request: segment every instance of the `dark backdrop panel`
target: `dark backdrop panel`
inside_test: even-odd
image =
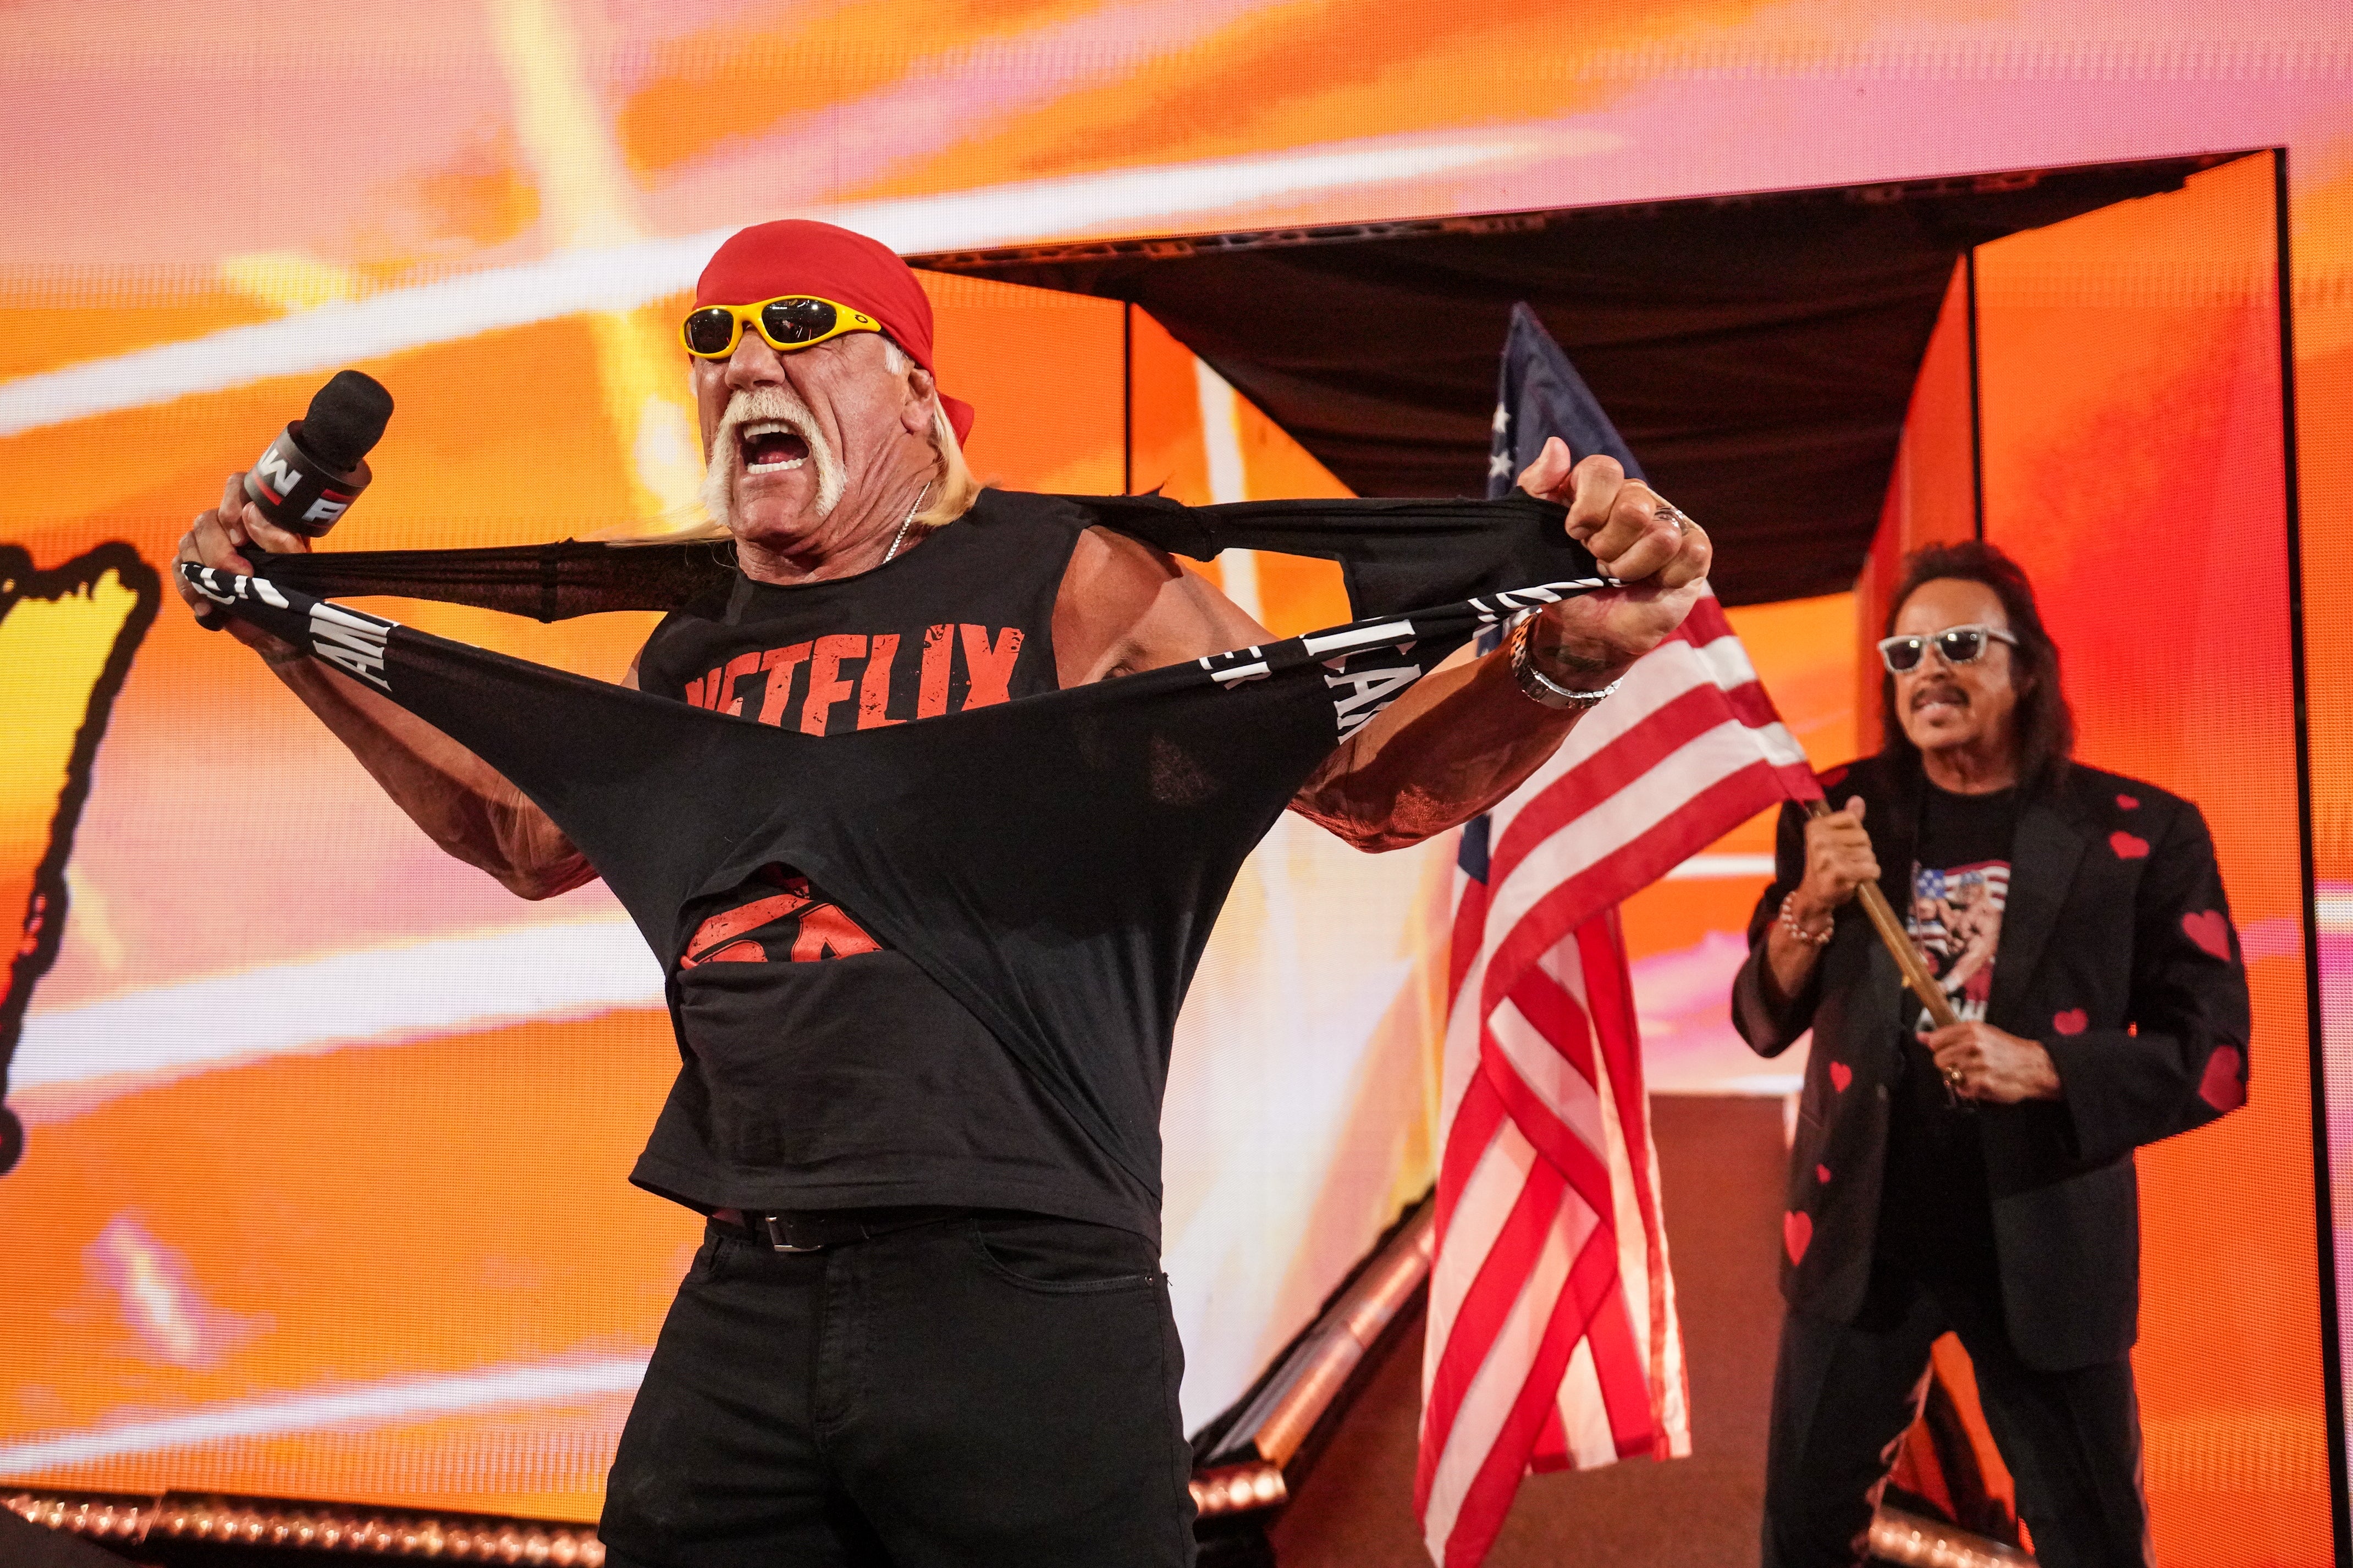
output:
[[[2198,157],[1889,186],[1843,188],[1423,222],[913,257],[916,265],[1132,301],[1156,318],[1361,495],[1437,496],[1476,493],[1483,481],[1500,349],[1512,303],[1526,300],[1569,353],[1662,491],[1708,525],[1719,542],[1718,594],[1732,605],[1844,591],[1854,580],[1875,527],[1915,380],[1957,256],[1972,245],[2177,185],[2218,158]]]

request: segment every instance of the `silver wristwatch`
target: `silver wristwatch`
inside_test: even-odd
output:
[[[1562,710],[1588,710],[1599,704],[1617,689],[1623,678],[1591,691],[1560,686],[1538,668],[1530,652],[1530,627],[1536,612],[1532,610],[1516,615],[1509,624],[1505,639],[1510,667],[1524,696],[1543,706]]]

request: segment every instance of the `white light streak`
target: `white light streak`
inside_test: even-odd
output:
[[[1770,879],[1775,874],[1775,857],[1769,854],[1703,853],[1693,857],[1668,871],[1663,880]]]
[[[312,374],[417,348],[586,312],[630,310],[685,290],[732,228],[614,247],[569,250],[539,261],[406,288],[0,384],[0,437],[292,375]],[[1427,177],[1549,152],[1533,137],[1486,137],[1457,140],[1411,140],[1015,184],[936,195],[814,208],[806,213],[857,229],[903,253],[987,247],[1150,222],[1158,226],[1314,193]]]
[[[663,1006],[662,973],[634,927],[622,919],[610,919],[488,932],[343,953],[150,988],[27,1017],[10,1079],[17,1091],[113,1079],[132,1088],[259,1058],[320,1053],[351,1044],[393,1044],[530,1019],[587,1016],[618,1008]]]
[[[1194,359],[1198,414],[1202,432],[1210,501],[1217,505],[1249,500],[1246,467],[1240,442],[1240,407],[1238,394],[1205,360]],[[1261,626],[1266,619],[1260,597],[1257,552],[1229,548],[1219,554],[1220,585],[1227,598]]]
[[[345,1389],[227,1404],[164,1419],[128,1422],[0,1447],[0,1476],[23,1476],[60,1468],[216,1442],[273,1437],[328,1427],[384,1425],[507,1405],[635,1394],[648,1363],[639,1357],[503,1367],[443,1377],[396,1380]]]

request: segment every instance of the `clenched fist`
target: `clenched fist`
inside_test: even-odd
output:
[[[1821,919],[1852,901],[1860,887],[1878,880],[1881,871],[1863,824],[1865,801],[1851,796],[1843,810],[1807,821],[1805,871],[1790,910],[1800,925],[1810,929]]]
[[[1575,462],[1566,443],[1554,437],[1519,478],[1519,487],[1533,496],[1568,507],[1567,534],[1592,552],[1602,572],[1624,584],[1547,606],[1531,630],[1531,650],[1547,666],[1588,689],[1604,686],[1674,632],[1705,588],[1713,548],[1704,531],[1639,479],[1629,479],[1617,460],[1600,454]]]
[[[249,556],[263,553],[309,552],[311,540],[276,527],[248,500],[243,488],[244,475],[229,475],[218,507],[198,514],[178,545],[174,562],[193,562],[206,566],[249,575],[252,570]],[[272,664],[281,664],[300,657],[294,647],[245,622],[229,617],[227,625],[232,635],[259,651]],[[173,582],[201,624],[216,626],[221,614],[173,572]]]

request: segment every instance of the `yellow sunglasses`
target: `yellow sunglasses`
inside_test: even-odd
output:
[[[686,349],[696,357],[723,361],[733,353],[746,321],[779,353],[798,351],[852,331],[881,331],[881,327],[873,318],[850,307],[813,296],[786,295],[745,306],[713,305],[696,310],[686,317],[681,331]]]

